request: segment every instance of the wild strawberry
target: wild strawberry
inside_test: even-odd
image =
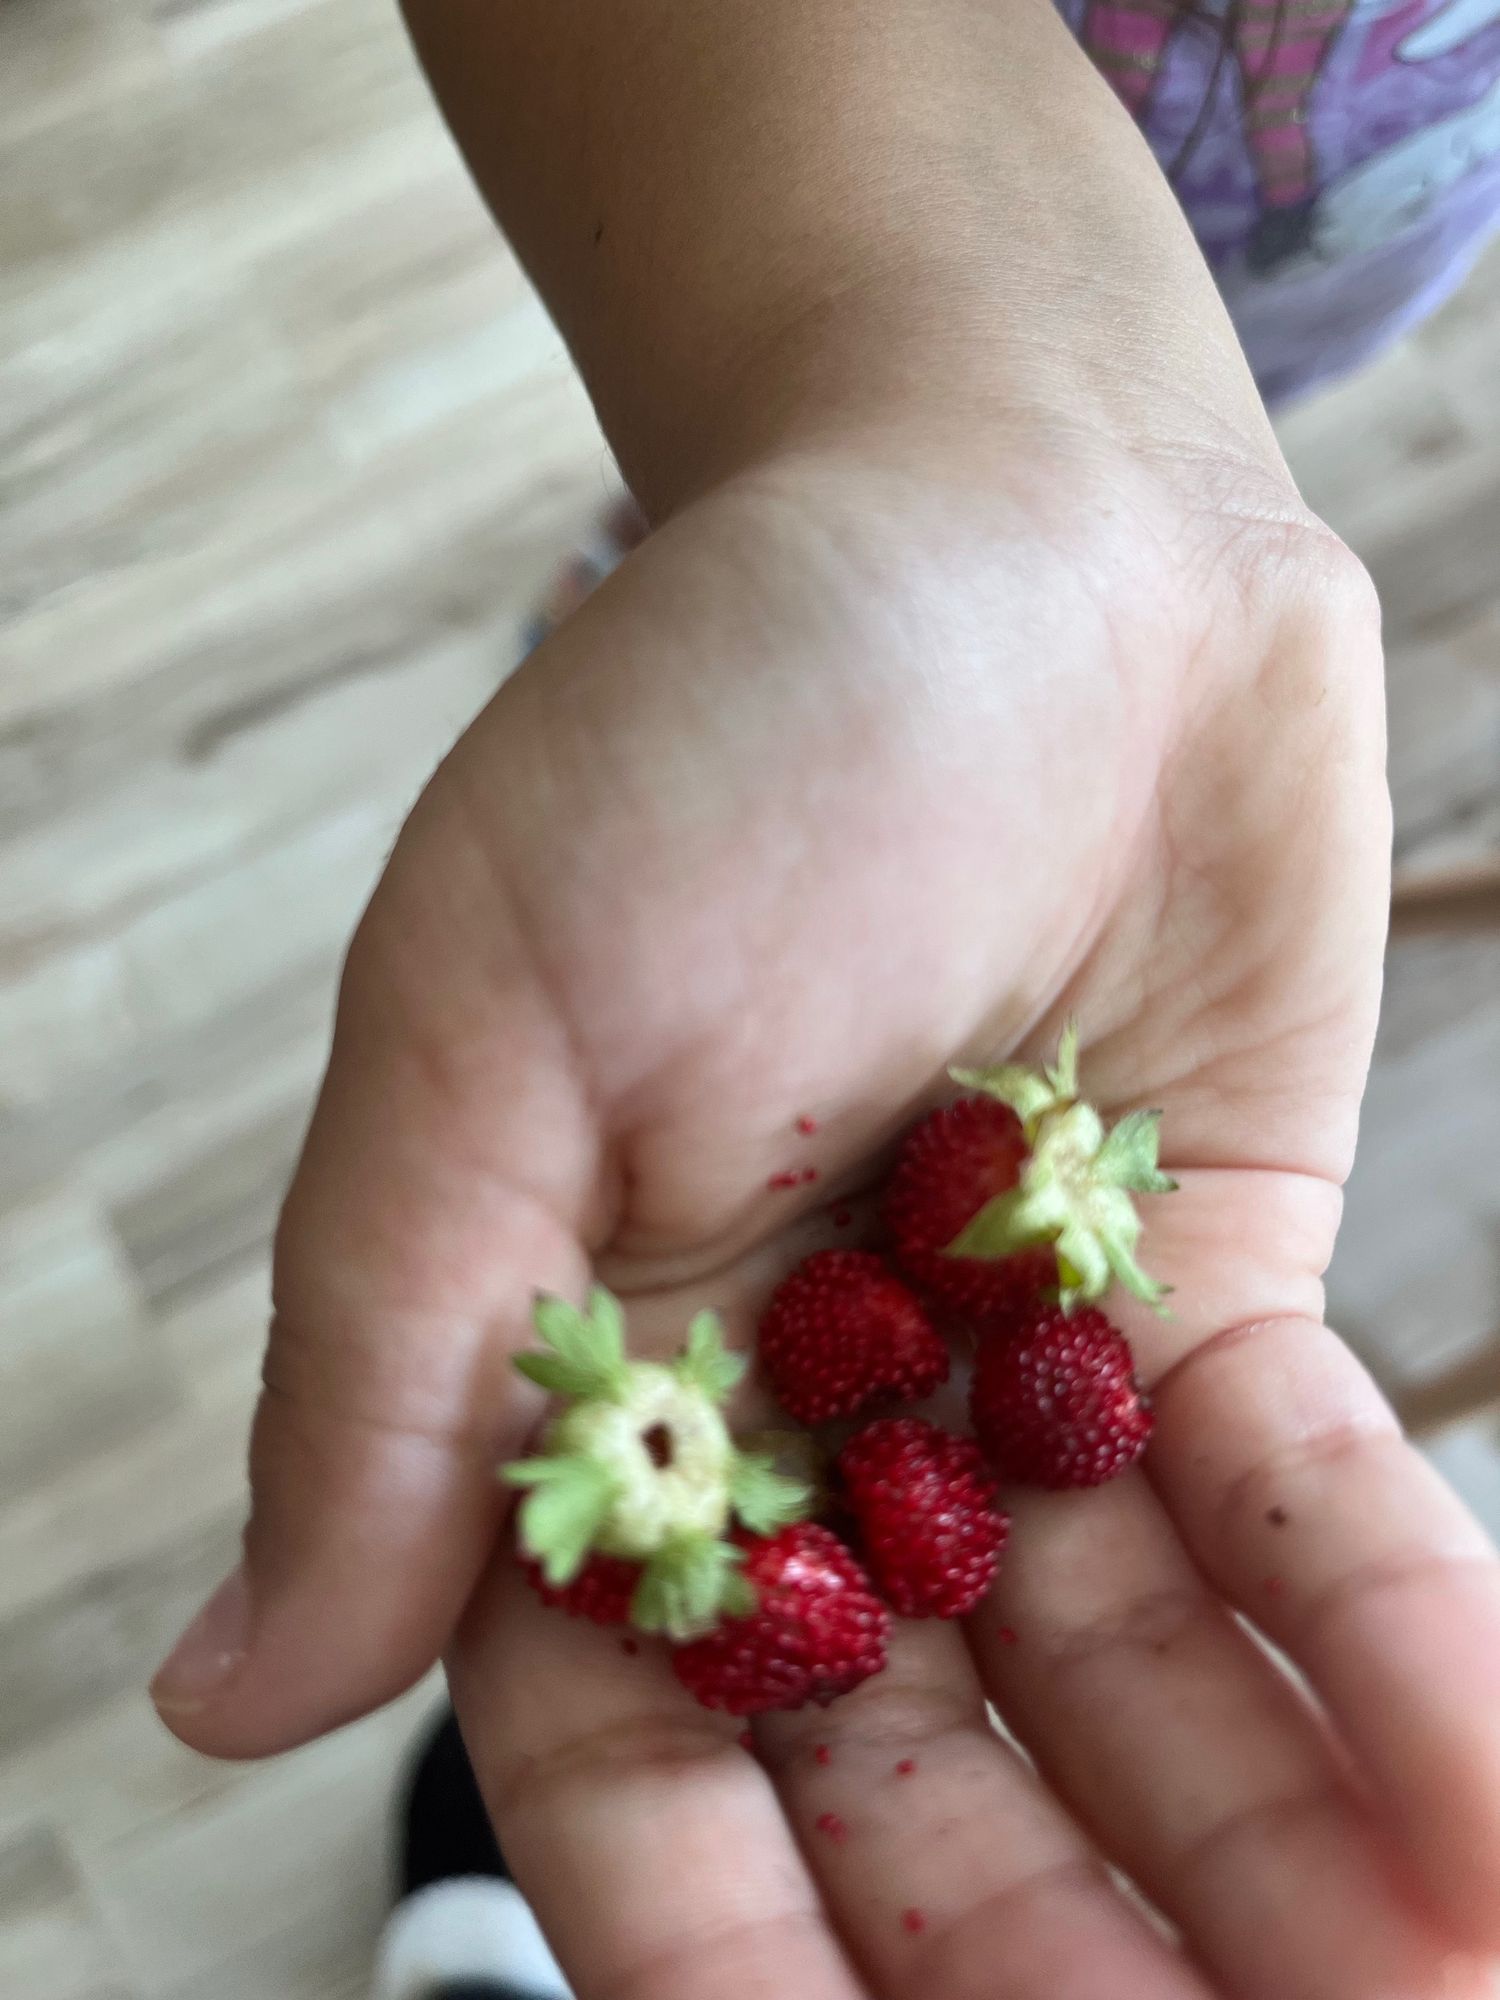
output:
[[[683,1639],[713,1627],[722,1613],[746,1601],[738,1580],[739,1550],[727,1536],[733,1519],[757,1533],[769,1533],[806,1513],[810,1497],[804,1485],[779,1473],[767,1457],[736,1448],[721,1410],[747,1364],[726,1351],[715,1315],[701,1312],[692,1322],[685,1351],[671,1364],[628,1361],[618,1301],[596,1288],[585,1314],[555,1297],[538,1300],[534,1324],[548,1352],[519,1356],[516,1367],[530,1379],[568,1402],[546,1431],[539,1455],[503,1469],[504,1478],[529,1489],[518,1508],[518,1535],[524,1554],[539,1562],[546,1585],[559,1592],[573,1586],[591,1555],[623,1559],[641,1572],[629,1609],[637,1627]]]
[[[544,1604],[605,1627],[629,1623],[632,1600],[641,1579],[642,1566],[620,1558],[592,1555],[568,1584],[555,1588],[549,1584],[539,1562],[522,1558],[522,1570]]]
[[[984,1597],[995,1577],[1008,1535],[1009,1519],[996,1505],[997,1483],[976,1444],[918,1418],[896,1418],[871,1423],[844,1446],[838,1461],[851,1508],[859,1524],[861,1549],[877,1589],[899,1614],[909,1617],[957,1618],[966,1615]]]
[[[898,1263],[923,1290],[951,1309],[972,1318],[992,1320],[1025,1303],[1038,1292],[1058,1286],[1057,1259],[1050,1244],[1023,1250],[994,1261],[948,1255],[948,1248],[986,1204],[1016,1189],[1029,1152],[1022,1123],[1010,1106],[992,1097],[974,1096],[929,1114],[908,1136],[885,1194],[883,1213]]]
[[[1039,1072],[1014,1064],[977,1072],[953,1070],[954,1081],[981,1093],[931,1114],[910,1133],[887,1190],[883,1212],[900,1265],[916,1282],[950,1307],[979,1318],[1003,1317],[1040,1292],[1056,1291],[1065,1303],[1097,1300],[1116,1278],[1138,1297],[1157,1304],[1163,1293],[1134,1260],[1141,1227],[1131,1192],[1166,1192],[1175,1185],[1157,1166],[1159,1113],[1132,1112],[1110,1129],[1078,1094],[1077,1031],[1071,1024],[1063,1036],[1056,1065]]]
[[[739,1576],[754,1594],[755,1608],[746,1615],[730,1617],[715,1632],[674,1649],[673,1660],[678,1677],[703,1706],[741,1716],[827,1703],[885,1668],[891,1616],[849,1550],[827,1528],[806,1523],[788,1527],[771,1537],[736,1536],[745,1558]]]
[[[821,1250],[808,1258],[775,1290],[759,1327],[759,1358],[779,1403],[798,1420],[810,1426],[855,1414],[882,1396],[908,1403],[922,1399],[948,1377],[949,1353],[920,1302],[878,1255],[863,1250]]]
[[[1068,1314],[1059,1306],[1041,1304],[1010,1336],[990,1338],[981,1345],[972,1382],[971,1409],[976,1436],[1003,1477],[1052,1489],[1101,1485],[1129,1468],[1144,1452],[1155,1419],[1135,1377],[1131,1350],[1123,1334],[1096,1308],[1080,1308]]]

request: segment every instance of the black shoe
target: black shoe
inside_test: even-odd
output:
[[[569,2000],[569,1990],[524,1900],[512,1882],[490,1825],[454,1718],[449,1713],[431,1733],[411,1768],[403,1799],[399,1872],[402,1896],[381,1940],[373,1990],[374,2000]]]
[[[489,1821],[455,1717],[450,1710],[430,1733],[410,1768],[403,1805],[400,1879],[402,1896],[408,1896],[433,1883],[455,1877],[510,1877]]]
[[[1308,196],[1293,204],[1263,209],[1247,245],[1246,259],[1249,269],[1259,275],[1268,275],[1281,266],[1305,255],[1311,248],[1317,196]]]

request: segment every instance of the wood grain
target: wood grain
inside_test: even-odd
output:
[[[312,1750],[256,1770],[208,1766],[159,1730],[137,1690],[151,1662],[231,1551],[243,1502],[242,1442],[264,1319],[267,1235],[319,1073],[340,951],[403,814],[446,745],[511,666],[530,603],[612,490],[607,456],[562,348],[466,183],[388,9],[372,0],[6,0],[0,34],[0,1991],[44,2000],[354,2000],[385,1896],[387,1816],[398,1760],[432,1689]],[[1416,1411],[1468,1407],[1422,1382],[1490,1384],[1500,1281],[1500,942],[1490,915],[1455,929],[1440,906],[1457,885],[1493,879],[1500,848],[1500,377],[1500,258],[1414,344],[1286,421],[1287,444],[1312,499],[1370,560],[1388,604],[1399,858],[1415,893],[1391,958],[1391,994],[1333,1305]],[[1500,1515],[1490,1417],[1443,1440],[1451,1470]]]

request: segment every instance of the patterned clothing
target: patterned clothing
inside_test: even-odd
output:
[[[1140,125],[1177,192],[1229,307],[1263,392],[1273,403],[1353,368],[1433,308],[1457,285],[1500,220],[1500,0],[1057,0],[1077,37]],[[577,605],[646,532],[638,514],[624,502],[562,575],[527,636],[533,646]]]
[[[1434,306],[1458,283],[1500,218],[1500,0],[1176,0],[1059,0],[1064,17],[1139,123],[1176,189],[1237,325],[1262,388],[1275,401],[1351,368]]]

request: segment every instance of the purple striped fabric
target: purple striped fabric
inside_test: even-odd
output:
[[[1281,399],[1359,363],[1441,301],[1461,279],[1500,220],[1500,0],[1142,0],[1058,0],[1064,17],[1144,131],[1183,202],[1268,397]]]

